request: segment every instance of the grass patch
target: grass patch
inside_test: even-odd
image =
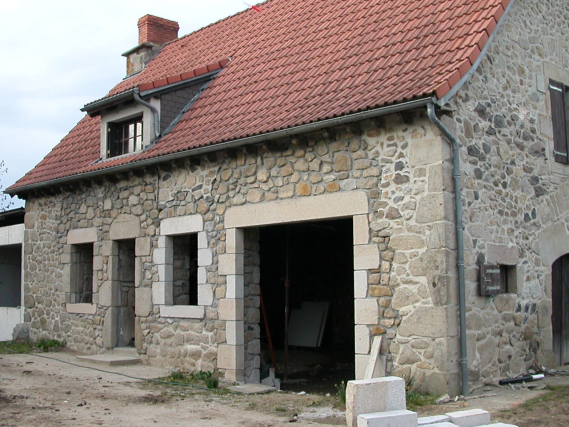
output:
[[[0,343],[0,354],[28,353],[33,352],[33,347],[30,343],[24,342],[4,341]]]
[[[413,391],[407,391],[406,396],[407,405],[407,409],[411,411],[416,411],[417,408],[429,405],[432,405],[436,403],[436,396],[425,394],[418,393]]]
[[[63,348],[65,347],[65,343],[66,342],[53,339],[51,340],[40,339],[35,343],[35,347],[36,347],[44,351],[48,351],[51,349],[56,349]]]
[[[565,402],[569,401],[569,386],[551,386],[547,388],[549,391],[543,395],[527,400],[519,406],[525,409],[547,408],[550,403],[555,402],[561,401]]]

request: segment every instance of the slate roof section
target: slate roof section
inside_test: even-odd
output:
[[[111,90],[107,97],[140,87],[216,63],[222,58],[232,58],[172,131],[143,153],[97,163],[100,152],[100,118],[86,117],[32,170],[9,189],[13,194],[19,188],[119,165],[301,125],[431,95],[440,98],[450,91],[477,59],[508,5],[508,0],[270,0],[259,5],[261,13],[249,9],[167,44],[141,73],[120,83]]]

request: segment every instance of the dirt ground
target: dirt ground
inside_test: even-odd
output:
[[[77,361],[73,353],[59,352],[39,355],[0,355],[0,426],[135,426],[139,427],[160,425],[175,426],[225,426],[229,427],[266,426],[277,426],[295,422],[295,426],[345,425],[345,419],[337,398],[311,394],[299,394],[288,392],[276,392],[260,395],[243,395],[206,391],[185,387],[151,383],[132,378],[156,378],[168,375],[165,370],[146,366],[108,367]],[[545,398],[545,386],[569,386],[569,375],[554,375],[533,384],[537,388],[517,387],[486,387],[478,389],[466,400],[425,407],[418,410],[419,416],[437,414],[464,409],[481,408],[491,411],[493,422],[500,421],[521,426],[546,426],[569,427],[569,390],[559,390]],[[536,398],[544,399],[527,407],[522,402]]]

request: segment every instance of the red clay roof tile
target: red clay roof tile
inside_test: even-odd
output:
[[[269,0],[262,5],[263,13],[248,10],[218,22],[165,45],[140,74],[121,82],[107,94],[107,98],[137,87],[142,91],[181,81],[224,68],[171,131],[145,152],[100,162],[100,118],[87,116],[31,171],[9,189],[13,189],[186,150],[296,126],[415,98],[432,96],[443,97],[466,73],[479,56],[510,0],[392,0],[372,1],[350,0]]]

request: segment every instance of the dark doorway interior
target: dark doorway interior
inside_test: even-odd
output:
[[[0,307],[19,307],[21,304],[21,272],[22,266],[21,245],[0,246]]]
[[[555,261],[552,267],[552,318],[553,340],[553,351],[558,356],[559,364],[562,365],[569,364],[569,254],[561,257]]]
[[[118,327],[117,334],[117,346],[121,347],[134,345],[135,311],[135,239],[123,240],[118,242],[119,255],[118,276],[118,287],[119,285],[117,325]]]
[[[283,380],[285,359],[285,278],[289,280],[289,313],[302,307],[304,302],[328,302],[330,307],[319,347],[289,346],[287,368],[289,380],[307,379],[306,382],[285,382],[282,388],[290,390],[301,389],[308,392],[334,392],[335,384],[354,378],[354,315],[353,282],[353,227],[351,218],[343,220],[322,221],[263,227],[260,234],[260,253],[261,287],[277,363],[277,375]],[[263,350],[261,379],[266,375],[271,364],[265,325],[261,325]],[[293,337],[289,335],[289,342],[293,342]]]

